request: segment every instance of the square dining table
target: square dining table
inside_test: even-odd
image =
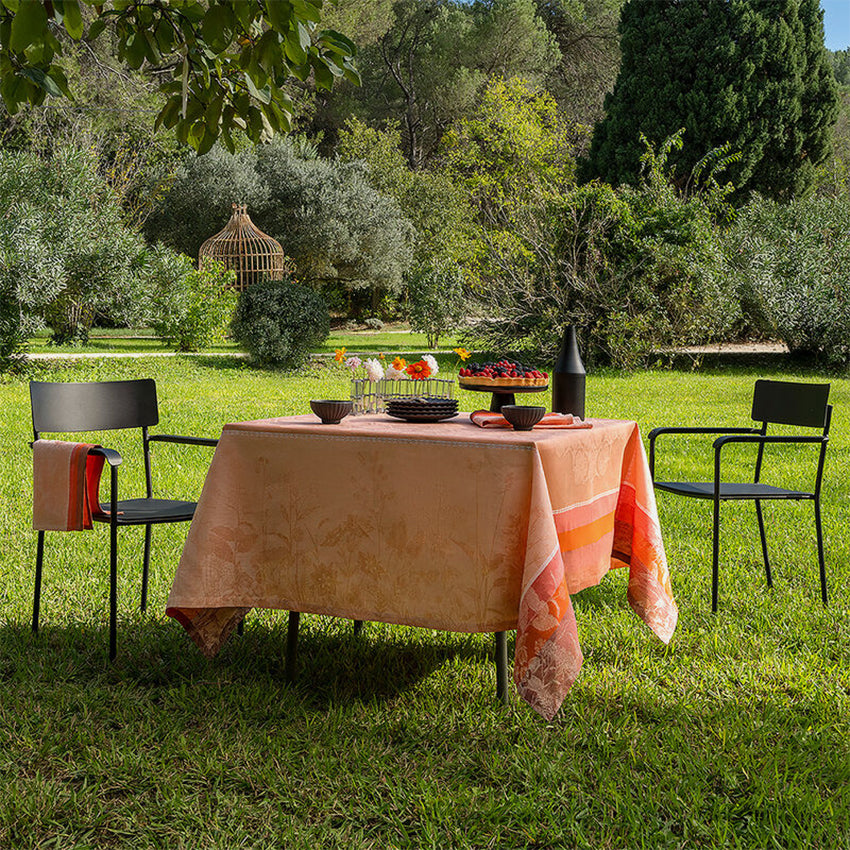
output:
[[[463,413],[439,423],[410,423],[381,414],[347,417],[338,425],[324,425],[310,414],[225,425],[203,488],[168,601],[167,613],[181,623],[204,654],[212,658],[250,608],[270,608],[462,632],[516,632],[513,679],[519,693],[543,718],[552,719],[579,673],[583,659],[570,595],[599,583],[611,568],[628,568],[628,602],[659,639],[668,643],[678,622],[650,475],[636,422],[589,419],[590,428],[536,428],[530,431],[478,427]]]

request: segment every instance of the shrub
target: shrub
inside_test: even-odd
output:
[[[371,330],[376,331],[380,331],[384,326],[384,322],[380,318],[374,317],[370,317],[364,320],[365,326]]]
[[[411,276],[408,285],[408,317],[412,330],[426,334],[427,346],[433,348],[437,347],[440,337],[457,330],[465,318],[467,302],[465,297],[463,272],[457,265],[446,262],[419,267]]]
[[[850,362],[850,339],[846,333],[850,323],[850,202],[845,198],[825,198],[817,196],[783,205],[757,197],[741,211],[726,244],[727,263],[740,280],[740,296],[753,326],[784,341],[792,352],[814,356],[826,365],[837,366]]]
[[[251,286],[240,294],[231,328],[234,337],[248,352],[253,360],[261,365],[293,369],[303,364],[311,348],[322,343],[330,334],[330,321],[327,307],[321,296],[309,287],[292,282],[264,281]]]
[[[66,147],[45,160],[31,152],[0,151],[0,235],[4,241],[5,263],[22,267],[25,277],[14,283],[25,312],[46,321],[54,332],[54,341],[86,341],[93,320],[98,314],[125,321],[133,320],[144,301],[140,261],[144,254],[144,242],[138,233],[124,224],[117,196],[97,172],[97,162],[92,152]],[[26,221],[26,236],[21,239],[18,223]]]
[[[487,262],[492,272],[483,295],[487,318],[474,324],[468,335],[470,344],[496,351],[525,351],[531,359],[554,359],[563,326],[576,324],[586,364],[634,368],[646,363],[658,347],[723,338],[738,317],[736,292],[716,269],[721,263],[715,220],[729,214],[723,199],[727,190],[710,180],[707,189],[691,196],[681,194],[671,185],[665,161],[671,140],[658,152],[647,149],[645,182],[638,188],[613,189],[605,184],[593,183],[573,188],[550,198],[542,197],[501,234],[491,230],[486,246]]]
[[[209,261],[202,270],[196,270],[190,258],[158,247],[153,254],[148,272],[148,278],[153,291],[151,324],[158,336],[181,352],[198,351],[224,340],[236,306],[237,294],[233,287],[236,276],[234,271],[225,269],[223,264]]]

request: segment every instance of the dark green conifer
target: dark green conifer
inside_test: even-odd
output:
[[[640,135],[657,144],[684,126],[684,147],[670,158],[683,181],[704,154],[728,142],[742,157],[726,171],[743,197],[753,190],[776,199],[788,199],[804,191],[811,183],[815,167],[828,154],[830,129],[837,115],[837,87],[823,43],[822,13],[818,0],[628,0],[622,11],[620,26],[622,65],[612,93],[606,99],[606,115],[595,127],[588,157],[581,164],[579,175],[583,180],[599,177],[613,184],[637,182],[640,172],[640,155],[646,150]]]

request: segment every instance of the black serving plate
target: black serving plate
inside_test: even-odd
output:
[[[395,412],[388,410],[386,415],[412,423],[429,423],[442,421],[458,416],[458,411],[451,412],[443,411],[425,411],[406,413],[408,412]]]

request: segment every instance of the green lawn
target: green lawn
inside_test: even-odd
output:
[[[548,725],[516,698],[508,709],[495,702],[491,638],[368,623],[357,639],[348,621],[303,616],[298,682],[284,685],[285,612],[252,612],[243,637],[233,636],[215,661],[207,662],[163,610],[187,528],[155,528],[149,612],[137,612],[143,532],[129,528],[121,534],[119,656],[114,666],[106,662],[107,535],[104,528],[78,535],[48,535],[41,632],[35,639],[29,629],[35,537],[30,528],[31,461],[28,390],[23,380],[0,384],[3,524],[0,601],[0,847],[267,848],[531,848],[850,847],[850,534],[847,529],[850,379],[833,379],[834,426],[827,464],[824,513],[831,606],[820,604],[811,504],[766,506],[776,585],[771,593],[764,586],[754,513],[750,506],[723,510],[720,613],[710,614],[710,506],[659,494],[659,508],[681,621],[670,645],[663,647],[627,606],[625,574],[615,573],[574,598],[585,663],[558,716]],[[243,361],[212,356],[38,366],[37,377],[64,380],[157,378],[163,431],[216,436],[225,421],[307,412],[309,398],[347,395],[345,372],[316,365],[297,376],[251,370]],[[774,360],[747,367],[704,366],[701,372],[651,371],[631,375],[593,374],[588,379],[589,415],[637,419],[645,435],[656,424],[746,423],[755,377],[805,377]],[[172,494],[197,494],[211,453],[206,448],[156,447],[157,488]],[[693,463],[688,445],[671,443],[670,468],[688,471]],[[462,410],[481,406],[484,397],[460,392]],[[141,483],[141,470],[128,462],[126,485]],[[131,456],[129,442],[108,440]]]
[[[148,329],[95,329],[87,346],[57,346],[48,344],[48,333],[44,332],[29,341],[28,353],[79,354],[110,353],[142,353],[169,352],[173,350],[159,339]],[[360,331],[338,330],[332,331],[326,342],[315,349],[316,353],[331,353],[344,346],[350,354],[372,354],[403,351],[420,352],[428,351],[425,334],[413,333],[404,326],[394,326],[380,331]],[[232,340],[208,349],[213,353],[233,353],[240,350]],[[460,343],[453,335],[439,339],[438,350],[449,351]]]

